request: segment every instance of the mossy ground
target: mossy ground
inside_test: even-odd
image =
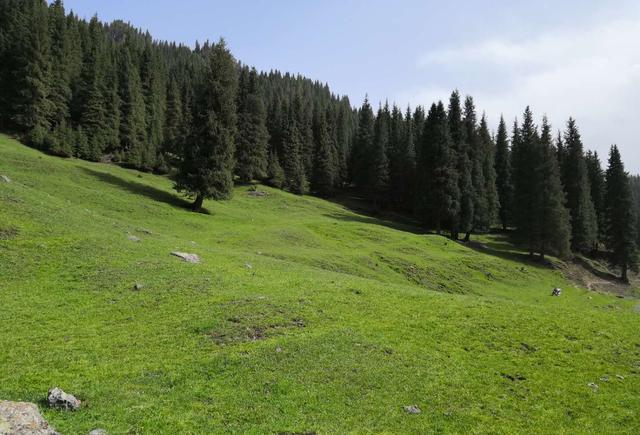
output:
[[[447,240],[352,212],[341,206],[311,197],[299,197],[265,187],[268,197],[251,197],[239,186],[232,201],[204,203],[210,214],[189,213],[167,179],[107,165],[49,157],[0,135],[0,173],[11,177],[12,183],[0,183],[0,397],[4,400],[41,402],[49,388],[57,385],[84,401],[80,412],[63,412],[42,408],[47,419],[63,434],[83,434],[99,426],[113,433],[276,433],[280,432],[355,433],[638,433],[640,426],[640,318],[637,299],[622,299],[577,288],[552,269],[529,262],[500,237],[485,237],[483,252]],[[169,254],[177,250],[199,254],[203,262],[190,265]],[[418,405],[423,413],[409,416],[402,408],[406,405]],[[564,289],[561,298],[549,296],[555,285]]]

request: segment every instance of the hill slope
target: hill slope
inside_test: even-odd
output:
[[[210,215],[186,212],[167,179],[111,166],[45,156],[0,135],[0,172],[13,180],[0,185],[0,400],[41,401],[48,388],[59,386],[83,399],[83,409],[74,413],[45,410],[46,417],[61,433],[83,433],[100,426],[112,433],[319,432],[355,432],[634,433],[640,425],[640,318],[636,302],[576,289],[557,272],[532,264],[522,264],[501,240],[487,240],[488,253],[478,252],[438,236],[426,235],[354,213],[332,203],[265,188],[267,197],[251,197],[242,186],[231,202],[205,203]],[[169,254],[173,251],[197,253],[203,261],[190,265]],[[419,405],[422,414],[407,415],[404,405]],[[562,298],[549,297],[553,286],[563,287]]]

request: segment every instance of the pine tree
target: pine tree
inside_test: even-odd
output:
[[[138,71],[134,65],[131,58],[130,51],[126,46],[121,46],[118,60],[120,100],[121,104],[120,111],[122,114],[122,121],[120,124],[120,142],[124,161],[135,167],[142,168],[146,160],[145,158],[147,142],[144,99]]]
[[[452,146],[447,117],[443,104],[439,101],[438,105],[433,104],[424,125],[420,146],[417,153],[417,172],[419,176],[418,203],[417,207],[421,214],[424,223],[439,233],[446,227],[450,228],[452,237],[455,237],[453,224],[459,212],[459,206],[460,194],[456,169],[455,153]]]
[[[471,165],[471,179],[472,187],[471,196],[473,203],[471,225],[466,228],[464,240],[468,242],[472,232],[478,229],[488,230],[492,221],[493,209],[492,211],[493,203],[489,204],[490,199],[484,172],[486,154],[491,146],[491,138],[488,137],[489,144],[483,144],[478,128],[474,102],[469,95],[465,100],[463,125],[464,125],[467,147],[468,159]],[[492,203],[495,198],[491,198]],[[488,130],[486,133],[489,136]]]
[[[284,152],[284,168],[285,180],[283,184],[284,188],[295,194],[303,194],[307,192],[309,188],[308,181],[306,177],[304,162],[302,156],[302,136],[295,119],[291,119],[285,131],[283,148]]]
[[[267,150],[269,139],[269,135],[266,125],[266,114],[261,89],[258,82],[258,75],[255,69],[243,68],[240,73],[238,99],[238,133],[236,143],[236,172],[242,182],[249,182],[253,179],[261,179],[266,176],[267,164]]]
[[[562,170],[563,174],[563,182],[567,199],[567,206],[571,212],[572,235],[572,247],[574,251],[585,253],[591,251],[597,240],[597,224],[595,211],[591,196],[587,169],[581,139],[575,122],[571,117],[568,122],[564,138],[565,156]]]
[[[506,230],[511,221],[510,213],[513,195],[513,187],[511,177],[511,164],[510,157],[509,142],[506,124],[503,117],[501,116],[496,138],[495,170],[496,174],[496,186],[500,205],[498,214],[503,230]]]
[[[466,131],[462,116],[462,111],[459,92],[455,90],[451,96],[449,104],[448,116],[448,120],[454,154],[456,159],[456,171],[458,175],[458,187],[460,194],[460,205],[459,212],[453,223],[453,238],[458,239],[459,232],[469,233],[472,231],[474,223],[474,190],[472,174],[472,163],[469,157],[469,146],[467,142]]]
[[[539,137],[536,125],[534,123],[531,110],[528,106],[525,110],[521,128],[514,124],[514,130],[512,142],[512,169],[514,188],[513,209],[512,216],[517,229],[517,233],[521,239],[529,248],[529,253],[533,255],[536,243],[536,196],[536,187],[534,182],[536,178],[537,150],[539,146]]]
[[[374,139],[368,176],[367,186],[375,207],[380,206],[387,194],[389,183],[389,163],[387,155],[389,144],[389,132],[390,114],[388,104],[384,108],[380,107],[374,124]]]
[[[185,142],[182,129],[184,120],[182,95],[177,80],[172,76],[169,81],[167,89],[167,98],[166,96],[167,105],[165,122],[164,141],[163,151],[165,155],[169,154],[175,156],[180,155],[182,151],[182,145]]]
[[[628,283],[628,269],[637,269],[638,261],[638,255],[636,241],[636,218],[633,205],[628,173],[625,172],[617,146],[613,145],[610,150],[608,167],[606,173],[605,212],[606,232],[605,240],[607,248],[611,251],[610,258],[612,265],[620,267],[622,280]]]
[[[328,117],[326,113],[316,113],[314,124],[314,131],[316,155],[314,165],[313,190],[323,197],[330,197],[334,192],[335,187],[338,174],[338,167],[335,152],[336,147],[331,132],[332,128],[327,121]]]
[[[268,184],[274,187],[278,188],[282,188],[284,184],[285,180],[285,175],[281,165],[278,157],[277,152],[272,150],[269,154],[268,164],[267,169],[267,180]]]
[[[181,191],[185,191],[196,198],[192,208],[199,212],[205,198],[219,200],[229,198],[232,194],[233,183],[234,147],[236,128],[236,112],[235,101],[237,89],[237,80],[235,60],[227,47],[223,39],[213,45],[207,55],[207,65],[205,77],[200,89],[197,107],[197,116],[194,120],[194,132],[190,146],[186,148],[184,156],[176,178],[176,188]]]
[[[598,241],[604,241],[605,222],[604,221],[604,202],[605,180],[604,172],[597,152],[588,151],[586,154],[586,162],[587,170],[591,191],[590,191],[596,215],[596,219],[598,230],[598,235],[597,240],[593,247],[594,252],[598,250]]]
[[[497,190],[497,177],[495,167],[495,163],[496,145],[489,131],[486,117],[483,113],[480,124],[479,131],[479,138],[481,146],[482,158],[481,162],[484,179],[484,189],[487,212],[483,220],[478,219],[477,227],[485,230],[489,230],[491,226],[495,221],[497,217],[500,208],[499,197]]]
[[[374,127],[375,121],[373,111],[366,97],[359,111],[358,119],[358,127],[351,158],[351,169],[352,173],[351,178],[356,185],[361,188],[366,188],[368,181],[368,169],[371,164],[371,157],[374,141]]]
[[[570,254],[570,244],[571,230],[569,213],[565,206],[565,196],[561,182],[556,150],[552,143],[551,128],[545,116],[542,125],[539,146],[536,161],[536,167],[534,183],[536,191],[536,196],[534,200],[536,215],[535,229],[537,249],[543,259],[548,252],[552,252],[562,258],[568,258]]]

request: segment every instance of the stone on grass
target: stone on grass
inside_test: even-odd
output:
[[[48,391],[48,403],[50,407],[74,411],[79,409],[81,402],[74,396],[65,392],[59,388],[56,387]]]
[[[134,235],[129,234],[127,237],[129,241],[136,242],[140,242],[141,240],[140,238]]]
[[[587,386],[591,388],[594,392],[597,392],[599,387],[597,384],[593,383],[588,383]]]
[[[8,176],[4,175],[0,175],[0,181],[7,183],[11,183],[11,180]]]
[[[182,259],[186,262],[195,264],[200,263],[200,259],[198,255],[196,254],[187,253],[179,252],[172,252],[171,255],[178,257]]]
[[[107,435],[107,431],[104,429],[98,428],[90,431],[88,435]]]
[[[34,403],[0,401],[0,435],[11,435],[15,434],[22,435],[58,435],[58,432],[51,428],[48,423],[42,416]]]
[[[416,405],[410,405],[408,406],[404,406],[404,409],[406,413],[411,414],[419,414],[421,413],[421,409]]]
[[[255,197],[264,197],[268,196],[268,192],[263,191],[259,191],[255,190],[257,191],[249,191],[246,193],[250,196]]]
[[[139,283],[136,283],[133,288],[135,291],[139,291],[143,289],[144,287],[144,285]]]
[[[561,289],[556,287],[557,288],[554,288],[551,295],[554,296],[560,296],[562,292],[562,290]]]

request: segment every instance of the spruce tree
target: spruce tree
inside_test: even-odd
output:
[[[452,94],[450,98],[448,114],[448,121],[454,154],[456,159],[456,171],[458,175],[458,187],[460,194],[460,206],[458,214],[453,221],[452,234],[454,239],[458,239],[459,232],[469,233],[472,231],[474,223],[474,190],[472,174],[472,163],[469,157],[469,146],[467,142],[467,138],[465,126],[462,117],[462,110],[459,93],[456,89]]]
[[[358,127],[351,158],[351,162],[352,180],[358,187],[364,189],[369,181],[368,174],[368,168],[370,167],[374,141],[374,125],[375,121],[373,111],[366,97],[359,111],[358,118]]]
[[[608,167],[606,173],[605,210],[606,234],[605,241],[607,247],[610,251],[610,260],[613,265],[621,268],[621,280],[628,282],[628,269],[637,269],[638,261],[638,255],[636,241],[636,218],[634,211],[632,194],[628,175],[625,171],[618,148],[614,144],[610,150]]]
[[[169,81],[167,88],[167,95],[166,99],[167,103],[166,115],[164,129],[164,140],[163,153],[175,156],[181,154],[182,148],[185,141],[182,129],[184,121],[182,94],[176,78],[172,76]]]
[[[513,187],[511,177],[511,164],[510,157],[509,142],[506,124],[503,117],[501,116],[496,138],[495,170],[496,174],[496,187],[499,200],[499,209],[498,214],[503,230],[506,230],[511,221],[510,211],[512,202],[513,192]]]
[[[493,210],[495,198],[493,196],[495,187],[492,187],[491,198],[489,192],[487,192],[487,186],[485,175],[485,164],[486,156],[492,146],[488,130],[486,132],[488,143],[483,143],[478,127],[474,101],[469,95],[465,100],[464,109],[464,117],[463,121],[467,146],[468,159],[471,165],[471,177],[472,187],[471,196],[473,203],[472,221],[470,226],[466,228],[464,240],[469,241],[472,232],[478,229],[483,230],[489,229],[493,216]]]
[[[236,108],[235,103],[237,87],[237,79],[235,61],[223,39],[213,45],[207,55],[207,63],[206,72],[199,90],[199,100],[196,105],[197,115],[194,121],[194,130],[190,146],[186,148],[176,179],[176,188],[180,191],[185,191],[195,197],[193,207],[194,211],[199,211],[205,198],[219,200],[231,197],[233,188],[234,144],[236,129]]]
[[[389,163],[387,155],[389,143],[389,125],[391,117],[387,104],[383,107],[379,108],[374,127],[374,140],[373,147],[370,158],[370,164],[367,185],[369,191],[375,207],[380,206],[387,194],[389,186]]]
[[[129,49],[123,45],[120,49],[118,62],[119,76],[119,85],[122,120],[120,124],[120,143],[124,161],[138,168],[144,167],[147,142],[144,98],[142,92],[142,88],[138,71],[132,61]]]
[[[591,195],[596,215],[596,219],[598,230],[598,236],[596,242],[593,247],[594,251],[597,251],[599,242],[604,240],[605,223],[604,220],[604,201],[605,177],[598,154],[597,152],[588,151],[586,154],[586,162],[587,170],[591,191]]]
[[[478,219],[478,227],[488,231],[496,219],[500,208],[499,197],[496,182],[497,177],[495,167],[495,163],[496,145],[489,131],[485,113],[480,120],[479,134],[482,156],[482,170],[484,178],[484,187],[485,201],[487,209],[487,213],[484,221]]]
[[[595,209],[591,197],[591,191],[584,154],[583,147],[578,129],[574,120],[570,118],[567,124],[567,128],[564,137],[565,156],[562,170],[563,174],[562,178],[567,199],[567,206],[570,210],[572,229],[572,247],[574,251],[586,253],[592,250],[597,240],[597,225]]]
[[[278,188],[282,188],[284,184],[285,180],[285,175],[281,165],[276,151],[272,150],[269,154],[268,164],[267,169],[267,183],[272,186]]]
[[[304,162],[302,154],[303,148],[303,140],[295,118],[292,118],[286,127],[284,135],[283,151],[284,155],[283,158],[284,163],[283,167],[285,176],[285,180],[283,184],[284,188],[295,194],[306,194],[309,188],[308,180],[306,176]]]
[[[266,112],[256,69],[250,70],[246,67],[241,70],[239,82],[237,107],[238,111],[238,132],[236,142],[236,173],[242,182],[249,182],[254,179],[261,179],[266,176],[267,164],[267,150],[269,135],[266,125]]]
[[[537,196],[534,200],[536,216],[535,229],[537,249],[543,259],[546,254],[550,252],[562,258],[568,258],[570,254],[570,244],[571,230],[569,213],[565,206],[565,196],[561,182],[556,150],[552,142],[551,128],[545,116],[543,119],[539,144],[537,152],[535,178],[532,182],[535,186]]]
[[[417,153],[417,171],[419,179],[418,200],[417,207],[425,224],[439,233],[445,228],[450,228],[452,238],[455,238],[454,222],[459,212],[460,202],[460,194],[456,169],[455,151],[453,149],[449,129],[447,115],[442,102],[433,104],[425,121],[420,146]]]
[[[314,131],[316,155],[315,155],[313,183],[312,184],[313,190],[321,196],[325,197],[329,197],[333,194],[338,176],[338,169],[335,140],[332,134],[333,127],[328,122],[328,114],[318,111],[315,117],[314,124]]]
[[[534,255],[536,243],[536,188],[534,180],[536,179],[536,168],[538,160],[539,137],[531,110],[527,107],[524,113],[523,121],[521,126],[514,125],[514,130],[512,142],[512,169],[514,188],[513,207],[512,216],[517,229],[517,233],[521,240],[528,246],[530,255]]]

